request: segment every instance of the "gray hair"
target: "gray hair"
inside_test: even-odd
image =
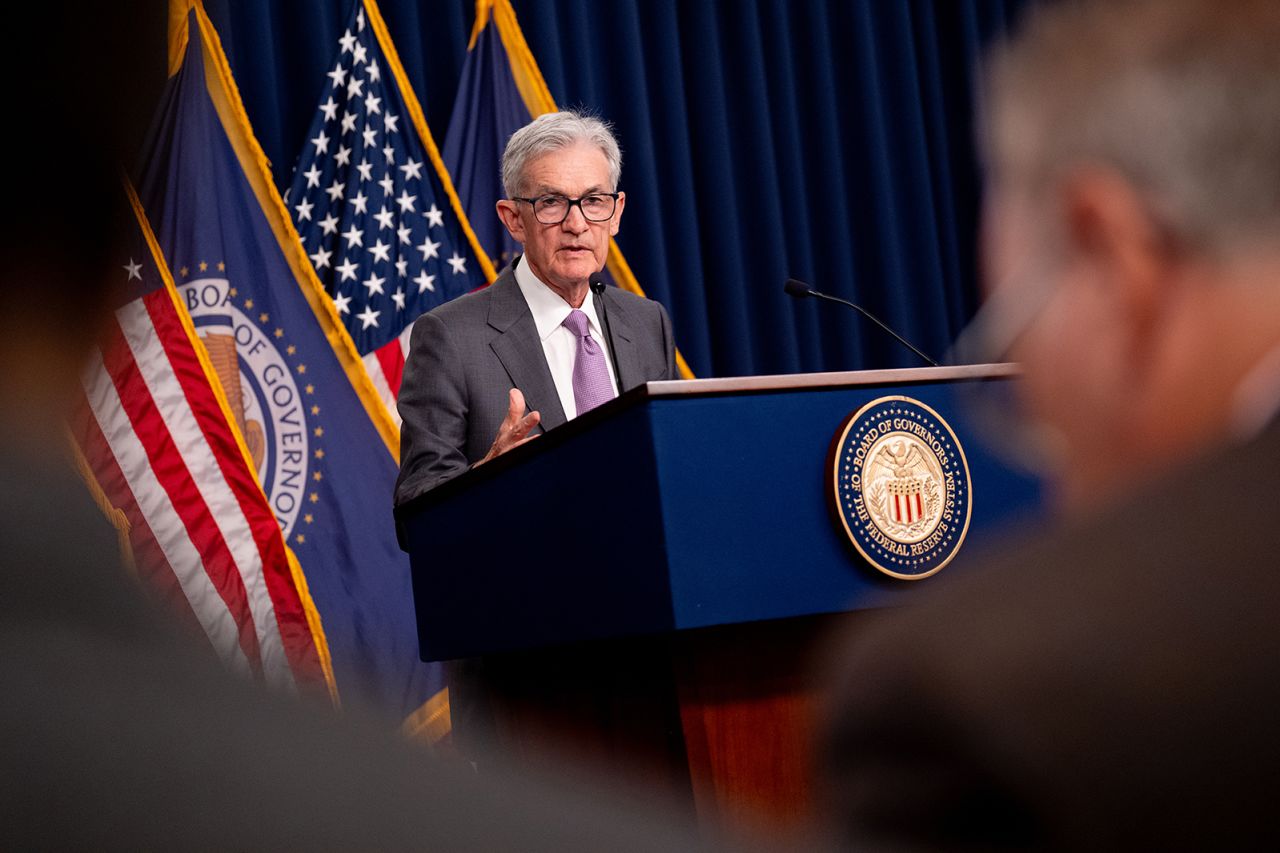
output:
[[[985,105],[989,110],[985,146],[996,179],[1030,192],[1041,192],[1074,166],[1092,162],[1115,169],[1129,180],[1171,236],[1203,249],[1219,250],[1236,237],[1258,237],[1280,224],[1280,4],[1270,0],[1105,0],[1090,2],[1062,2],[1037,9],[1019,36],[996,53]]]
[[[512,135],[505,148],[502,159],[502,181],[507,196],[512,197],[523,194],[524,170],[529,161],[545,153],[565,148],[579,142],[586,142],[599,148],[604,155],[608,164],[611,189],[616,191],[621,176],[622,156],[611,125],[594,116],[576,111],[563,111],[541,115]]]

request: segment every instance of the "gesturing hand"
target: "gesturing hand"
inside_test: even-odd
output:
[[[509,409],[487,454],[475,464],[480,465],[514,448],[536,438],[537,434],[529,435],[530,431],[540,422],[540,413],[535,411],[523,415],[526,407],[525,399],[520,389],[512,388],[509,392]]]

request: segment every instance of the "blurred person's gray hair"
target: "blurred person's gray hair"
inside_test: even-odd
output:
[[[563,111],[541,115],[514,133],[506,144],[502,159],[502,179],[505,192],[509,198],[523,194],[526,189],[522,186],[525,168],[530,161],[546,153],[562,149],[583,142],[596,146],[604,155],[608,165],[611,190],[616,191],[621,177],[622,158],[620,149],[610,124],[594,116],[578,111]]]
[[[1043,192],[1075,168],[1092,163],[1114,169],[1136,188],[1158,223],[1175,239],[1206,250],[1222,249],[1234,238],[1260,237],[1280,226],[1280,3],[1270,0],[1090,0],[1051,4],[1034,10],[1018,37],[995,51],[986,94],[985,153],[996,183],[1030,193]]]

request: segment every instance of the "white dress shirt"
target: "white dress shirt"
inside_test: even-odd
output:
[[[572,378],[578,343],[576,335],[562,325],[573,307],[536,277],[524,260],[515,267],[515,279],[531,311],[549,368],[567,420],[572,420],[577,414]],[[588,318],[588,333],[600,345],[608,370],[609,380],[615,396],[619,393],[608,346],[594,308],[593,294],[588,290],[581,309]]]

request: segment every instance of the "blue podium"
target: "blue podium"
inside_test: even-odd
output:
[[[964,571],[964,558],[1006,526],[1039,514],[1042,496],[1037,482],[1010,469],[989,451],[968,417],[963,397],[979,383],[998,390],[1016,381],[1017,369],[1008,365],[977,366],[651,383],[396,508],[402,544],[410,554],[423,660],[470,660],[451,692],[456,737],[465,742],[470,726],[515,752],[568,746],[608,764],[661,781],[692,804],[700,819],[721,824],[798,820],[806,810],[808,730],[814,690],[808,675],[809,657],[823,636],[864,609],[899,604],[931,580],[899,581],[872,567],[833,514],[830,451],[849,416],[882,397],[906,397],[945,418],[966,460],[972,507],[959,559],[942,573]]]

